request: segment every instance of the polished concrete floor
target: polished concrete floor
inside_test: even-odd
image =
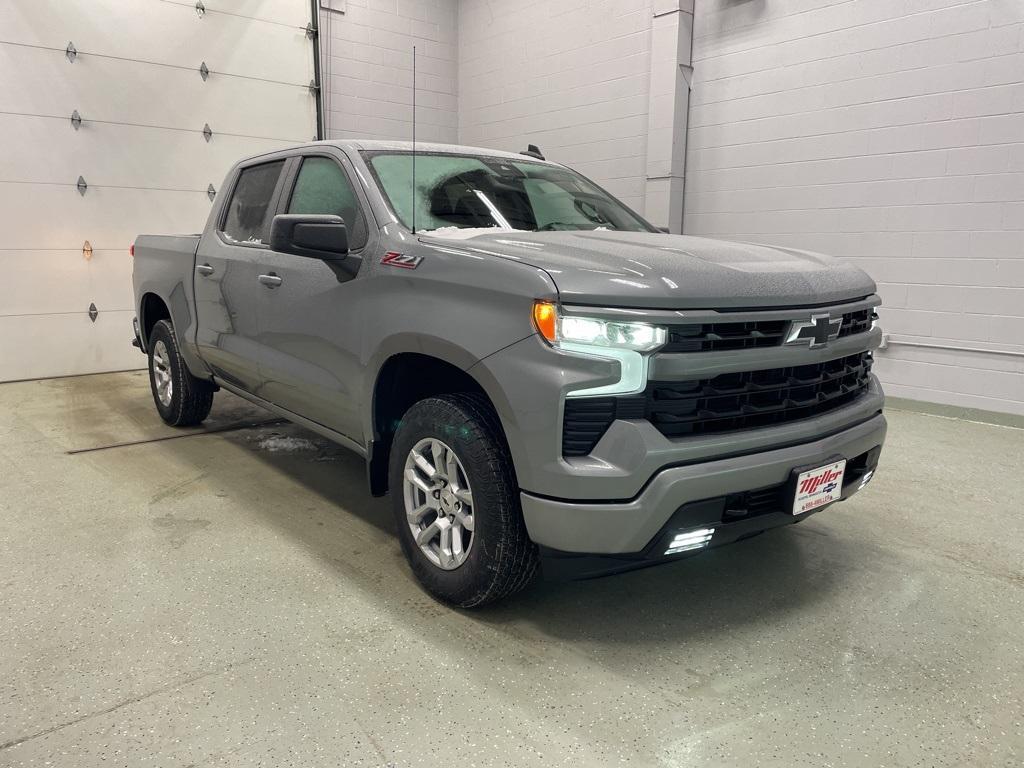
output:
[[[263,422],[262,426],[186,436],[158,422],[143,374],[129,373],[0,385],[0,766],[613,766],[1020,766],[1024,760],[1024,431],[891,410],[890,435],[878,477],[861,495],[802,524],[669,566],[586,583],[535,583],[520,598],[482,612],[461,613],[436,604],[414,584],[399,551],[386,502],[368,497],[358,459],[229,395],[219,394],[206,430]]]

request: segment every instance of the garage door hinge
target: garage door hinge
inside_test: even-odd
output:
[[[211,128],[208,123],[206,123],[202,132],[205,139],[208,143],[211,140],[213,133]]]
[[[312,96],[316,96],[316,95],[320,88],[313,79],[311,80],[308,87],[309,92]]]
[[[84,177],[80,175],[77,181],[76,185],[80,195],[85,196],[88,186],[88,185]]]
[[[308,22],[305,28],[306,35],[309,39],[313,39],[318,33],[318,29],[313,26],[312,22]]]
[[[199,68],[199,72],[203,81],[206,81],[209,75],[210,71],[204,60]]]
[[[70,40],[65,51],[68,61],[72,63],[74,62],[77,56],[77,50],[74,45]]]
[[[207,189],[207,194],[212,203],[214,199],[216,194],[216,190],[214,186],[210,183]]]
[[[91,303],[88,310],[88,314],[92,322],[95,323],[98,315],[98,310],[95,303]]]
[[[197,0],[195,4],[195,9],[199,18],[203,18],[205,14],[206,10],[205,6],[201,0]]]
[[[73,112],[70,118],[70,121],[74,129],[77,130],[80,128],[82,121],[80,114],[76,108]]]

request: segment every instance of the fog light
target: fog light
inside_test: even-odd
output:
[[[872,478],[875,470],[867,470],[863,476],[858,487],[858,491],[864,488]]]
[[[671,542],[664,554],[669,555],[702,548],[708,546],[715,530],[714,528],[701,528],[683,532],[677,534]]]

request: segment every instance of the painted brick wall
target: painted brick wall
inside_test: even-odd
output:
[[[459,138],[462,143],[518,151],[536,143],[547,157],[567,164],[597,181],[638,211],[643,211],[647,145],[652,3],[648,0],[518,0],[514,1],[461,0],[459,15]]]
[[[1019,0],[862,0],[853,3],[836,0],[696,0],[694,70],[687,157],[684,232],[787,245],[848,257],[866,269],[879,283],[884,302],[882,325],[894,338],[932,344],[1024,352],[1024,4]],[[891,395],[1024,414],[1024,358],[987,353],[947,351],[894,345],[878,354],[877,370]]]
[[[417,137],[422,140],[456,143],[458,134],[457,101],[458,1],[452,0],[336,0],[335,5],[345,12],[321,10],[321,44],[323,61],[325,119],[329,138],[365,138],[410,140],[412,131],[412,46],[417,47]]]

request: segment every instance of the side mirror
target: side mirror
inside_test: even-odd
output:
[[[271,249],[279,252],[328,261],[339,261],[346,258],[349,250],[346,225],[341,217],[334,215],[280,214],[272,219],[270,243]]]

